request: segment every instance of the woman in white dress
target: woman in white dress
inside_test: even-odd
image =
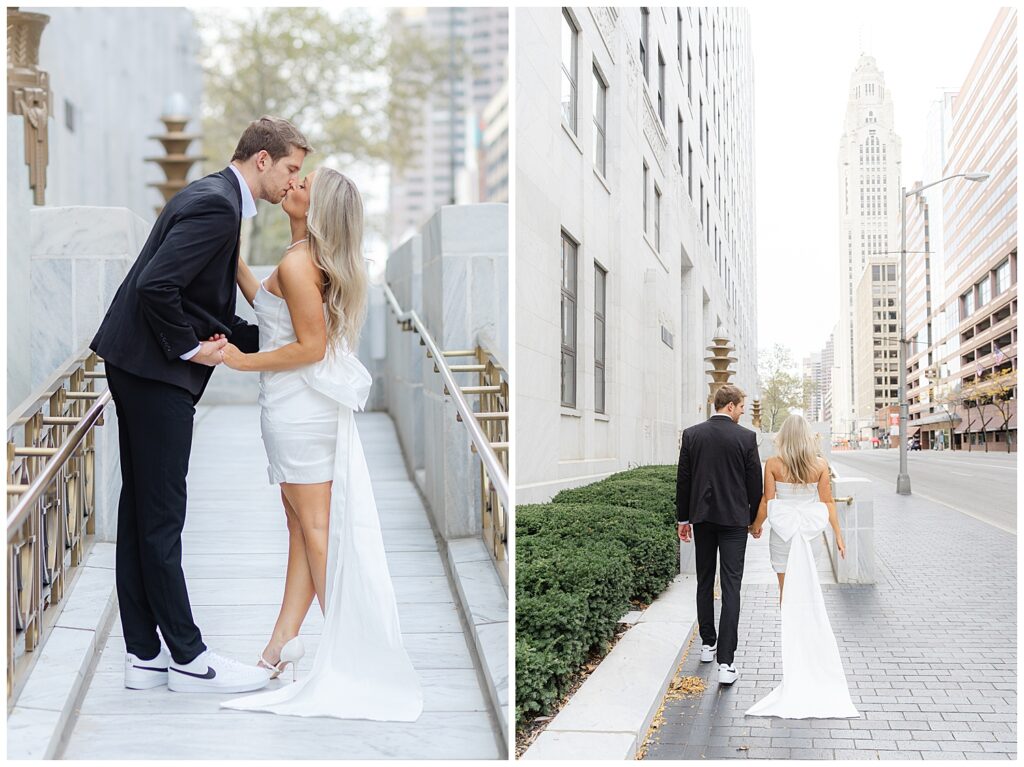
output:
[[[830,472],[827,462],[819,455],[814,434],[803,415],[793,414],[786,419],[776,441],[779,456],[769,458],[765,465],[764,494],[751,531],[758,538],[766,519],[771,529],[769,545],[771,562],[779,580],[782,628],[783,681],[776,688],[747,711],[747,715],[793,718],[851,718],[860,716],[851,700],[837,644],[825,608],[811,542],[821,538],[826,525],[832,526],[840,556],[845,557],[845,545],[831,491]]]
[[[290,218],[292,241],[276,270],[260,283],[239,258],[238,284],[258,315],[261,351],[245,355],[229,343],[223,350],[223,362],[234,369],[260,372],[261,431],[268,458],[270,483],[279,484],[289,532],[289,549],[284,598],[274,630],[258,662],[274,678],[291,663],[294,683],[221,704],[226,707],[283,714],[414,722],[423,710],[420,683],[402,643],[397,610],[367,466],[353,416],[364,406],[372,378],[354,354],[366,308],[367,279],[362,253],[363,210],[359,192],[351,180],[333,169],[321,167],[290,189],[281,205]],[[305,653],[298,632],[315,595],[324,614],[323,632],[310,673],[296,680],[295,666]]]

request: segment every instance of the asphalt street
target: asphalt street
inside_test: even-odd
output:
[[[971,451],[941,451],[911,451],[908,455],[908,471],[913,495],[942,504],[1008,532],[1017,533],[1017,453]],[[899,451],[894,449],[833,452],[830,459],[840,476],[861,476],[888,483],[894,494],[899,466]]]

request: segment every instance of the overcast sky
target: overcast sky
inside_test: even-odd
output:
[[[823,347],[838,316],[838,151],[846,107],[850,77],[861,51],[874,55],[893,99],[895,128],[902,140],[904,182],[919,179],[928,107],[942,88],[960,88],[996,16],[999,3],[892,3],[885,5],[826,4],[813,7],[765,3],[750,9],[755,78],[755,161],[758,292],[758,346],[763,349],[777,342],[790,347],[796,360]]]

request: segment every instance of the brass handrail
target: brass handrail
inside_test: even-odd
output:
[[[16,680],[25,666],[15,652],[19,634],[24,638],[24,652],[31,652],[42,645],[45,615],[65,597],[71,569],[84,563],[86,538],[95,530],[95,427],[103,423],[102,416],[111,396],[109,391],[93,391],[94,382],[105,374],[94,369],[100,359],[88,349],[72,356],[37,391],[8,416],[7,471],[7,693],[9,706],[15,691]]]
[[[24,492],[17,493],[20,497],[13,510],[8,513],[7,519],[8,541],[10,543],[11,531],[23,522],[32,510],[31,506],[36,502],[46,489],[48,484],[54,480],[60,470],[84,440],[87,434],[99,421],[106,406],[110,402],[111,394],[108,390],[97,394],[96,400],[83,419],[78,422],[59,448],[14,448],[15,454],[26,455],[48,455],[49,459],[44,466],[42,471]]]
[[[508,396],[508,381],[493,382],[500,379],[501,368],[493,363],[489,355],[481,349],[443,352],[437,345],[429,331],[414,310],[403,310],[389,285],[385,283],[382,287],[388,304],[404,330],[413,330],[418,333],[429,357],[433,357],[435,370],[441,376],[445,393],[451,397],[456,408],[458,418],[467,428],[472,444],[480,459],[483,475],[482,498],[484,521],[484,535],[492,552],[499,561],[504,559],[507,540],[506,510],[510,507],[510,497],[507,464],[507,451],[503,451],[504,460],[500,458],[487,433],[466,399],[464,390],[481,396],[481,406],[488,398],[503,398],[507,410]],[[485,366],[483,371],[475,370],[481,378],[487,377],[488,384],[475,387],[460,387],[447,361],[447,357],[472,357],[477,357],[477,364]],[[507,442],[507,420],[487,422],[500,424]]]

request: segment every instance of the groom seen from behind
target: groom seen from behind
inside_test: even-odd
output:
[[[719,661],[719,683],[732,684],[739,675],[733,661],[737,645],[741,587],[748,530],[756,517],[763,490],[760,462],[755,432],[739,425],[738,420],[744,411],[745,395],[737,386],[725,385],[716,392],[714,399],[715,413],[706,421],[683,431],[678,467],[676,497],[678,533],[681,542],[694,542],[697,580],[697,615],[702,643],[701,662]],[[722,606],[718,631],[714,619],[714,592],[716,561],[720,561]]]
[[[193,619],[182,564],[181,536],[186,515],[186,484],[195,409],[228,340],[243,351],[258,351],[258,329],[235,316],[237,265],[241,220],[256,215],[256,197],[277,205],[295,182],[310,146],[304,136],[286,120],[264,116],[244,130],[229,167],[190,184],[165,205],[138,257],[117,292],[90,347],[104,359],[107,379],[118,418],[122,486],[118,509],[116,587],[126,647],[125,687],[142,690],[167,684],[171,690],[226,693],[250,691],[267,685],[267,672],[209,652]],[[168,649],[161,645],[158,629]]]

